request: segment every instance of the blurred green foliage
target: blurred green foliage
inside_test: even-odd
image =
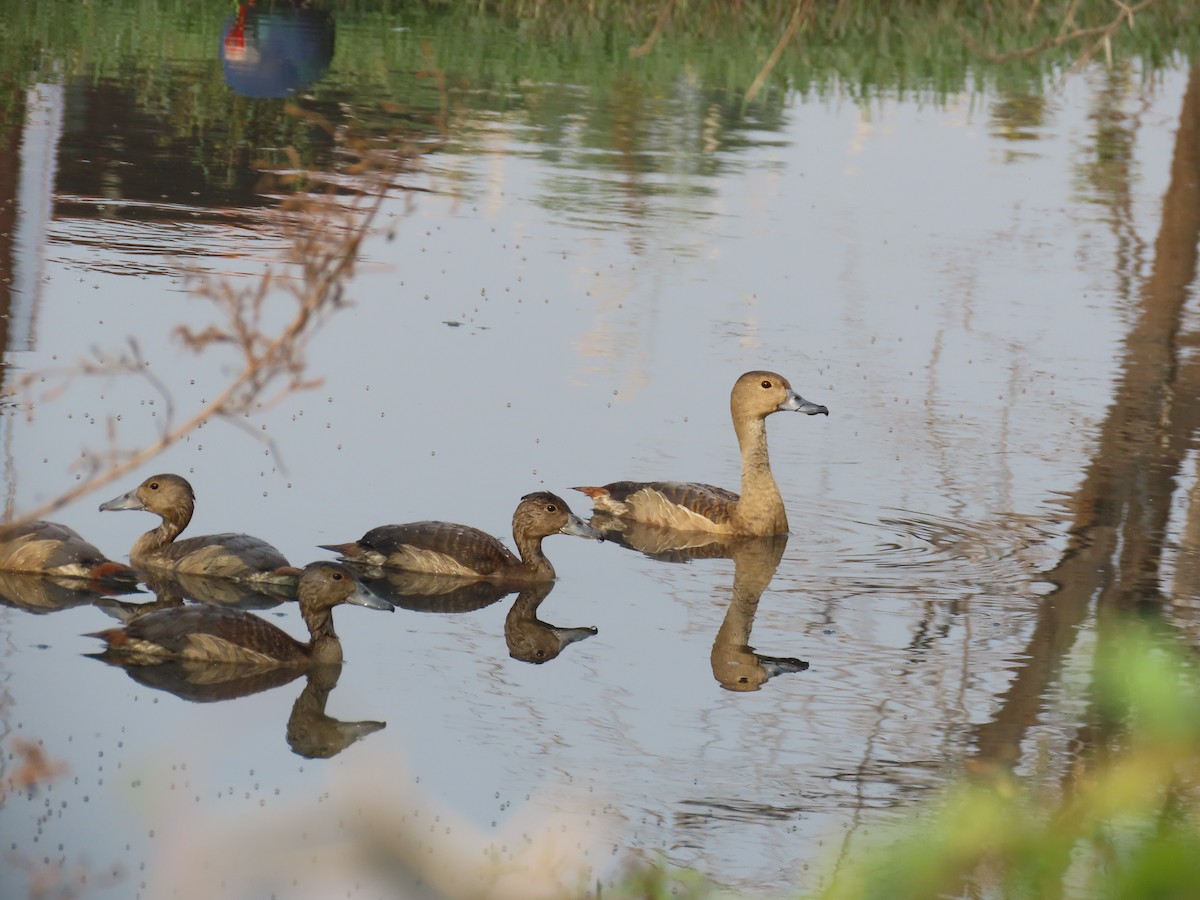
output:
[[[1099,900],[1191,900],[1200,881],[1200,677],[1195,648],[1183,637],[1156,635],[1138,621],[1121,621],[1111,638],[1095,647],[1090,680],[1083,688],[1091,719],[1066,753],[1040,760],[1036,769],[1020,778],[1005,767],[974,759],[940,799],[904,813],[893,827],[871,832],[824,877],[825,888],[797,884],[794,896],[839,900],[928,900],[939,897],[1027,898],[1082,897]],[[598,897],[669,897],[696,900],[730,894],[696,874],[648,861],[615,887],[598,892]]]
[[[1200,680],[1194,650],[1182,640],[1153,636],[1138,622],[1127,621],[1107,640],[1097,645],[1087,695],[1092,719],[1071,751],[1023,778],[984,763],[962,778],[940,803],[912,815],[889,836],[878,835],[874,848],[843,861],[830,887],[819,895],[828,900],[850,900],[976,896],[1009,898],[1082,897],[1121,900],[1195,897],[1200,878]]]

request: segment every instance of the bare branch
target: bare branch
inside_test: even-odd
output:
[[[1153,5],[1158,0],[1144,0],[1132,6],[1118,0],[1112,0],[1118,9],[1116,17],[1107,24],[1090,28],[1074,28],[1074,16],[1078,4],[1076,0],[1069,9],[1056,36],[1044,40],[1035,46],[1003,53],[999,53],[980,47],[966,31],[960,28],[960,34],[965,44],[978,55],[992,62],[1001,63],[1020,58],[1031,58],[1052,49],[1076,42],[1089,42],[1081,51],[1074,65],[1076,69],[1087,62],[1099,49],[1105,48],[1107,61],[1111,64],[1111,44],[1114,36],[1126,20],[1132,29],[1134,22],[1134,15]]]
[[[798,0],[791,19],[784,33],[780,38],[765,64],[746,93],[745,100],[746,104],[752,102],[764,82],[776,65],[786,47],[795,35],[803,21],[805,12],[810,5],[811,0]]]
[[[180,325],[171,333],[185,350],[199,355],[219,346],[234,349],[240,359],[239,370],[216,396],[179,422],[170,388],[156,376],[134,338],[115,356],[94,348],[92,357],[70,367],[26,373],[13,391],[22,395],[29,415],[34,405],[63,392],[72,379],[81,376],[119,377],[134,374],[145,379],[164,402],[158,439],[138,450],[124,451],[118,445],[117,417],[106,421],[107,448],[80,454],[86,476],[73,488],[21,516],[19,522],[41,518],[99,488],[124,477],[213,418],[223,418],[265,443],[268,453],[278,460],[278,448],[271,438],[245,421],[248,416],[279,404],[286,396],[321,385],[321,378],[306,377],[308,343],[331,314],[348,306],[343,295],[362,246],[393,183],[397,156],[373,152],[339,134],[353,162],[356,176],[350,193],[330,177],[306,172],[301,179],[321,190],[284,201],[276,215],[289,244],[282,261],[251,281],[194,272],[189,276],[192,296],[207,299],[218,313],[218,322],[199,328]],[[289,299],[294,306],[290,319],[272,334],[263,327],[269,304]],[[310,113],[299,113],[310,122],[335,133],[328,122]],[[293,171],[300,170],[299,160],[293,155]]]

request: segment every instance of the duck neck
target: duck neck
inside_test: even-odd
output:
[[[775,534],[788,532],[788,524],[783,500],[769,463],[765,418],[753,417],[749,419],[735,419],[735,428],[742,458],[741,496],[734,513],[734,519],[743,525],[737,530],[749,534]]]
[[[171,544],[188,525],[193,514],[194,506],[190,501],[177,509],[173,509],[159,514],[162,520],[159,526],[141,535],[136,541],[131,551],[131,562],[136,566],[140,564],[140,559],[150,556]]]
[[[309,656],[312,662],[321,664],[340,663],[343,658],[342,646],[335,631],[331,609],[327,607],[316,609],[306,608],[301,604],[301,613],[310,633]]]
[[[522,568],[525,574],[532,579],[543,580],[554,580],[556,573],[551,563],[542,552],[542,537],[527,535],[514,528],[514,540],[522,562]]]

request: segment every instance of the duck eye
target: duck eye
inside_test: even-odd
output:
[[[158,482],[151,482],[148,486],[150,490],[158,490],[159,486]]]
[[[552,513],[557,511],[556,505],[551,503],[552,504],[547,504],[545,508],[547,512]]]
[[[342,580],[343,576],[340,572],[333,572],[332,575],[332,579],[336,581],[338,580]]]
[[[772,382],[769,380],[763,380],[761,383],[761,388],[768,389],[772,387]]]

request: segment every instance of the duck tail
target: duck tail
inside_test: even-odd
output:
[[[353,559],[362,555],[363,549],[360,544],[353,542],[351,543],[328,545],[318,545],[319,549],[324,549],[335,553],[345,558]]]
[[[105,642],[110,648],[114,648],[124,646],[128,641],[128,635],[124,628],[120,627],[116,627],[96,632],[87,633],[82,636],[96,638]]]
[[[594,501],[601,499],[607,496],[609,492],[607,488],[598,486],[577,486],[570,489],[582,492]]]
[[[139,577],[136,570],[124,564],[110,560],[93,566],[89,572],[92,579],[100,581],[136,583]]]

